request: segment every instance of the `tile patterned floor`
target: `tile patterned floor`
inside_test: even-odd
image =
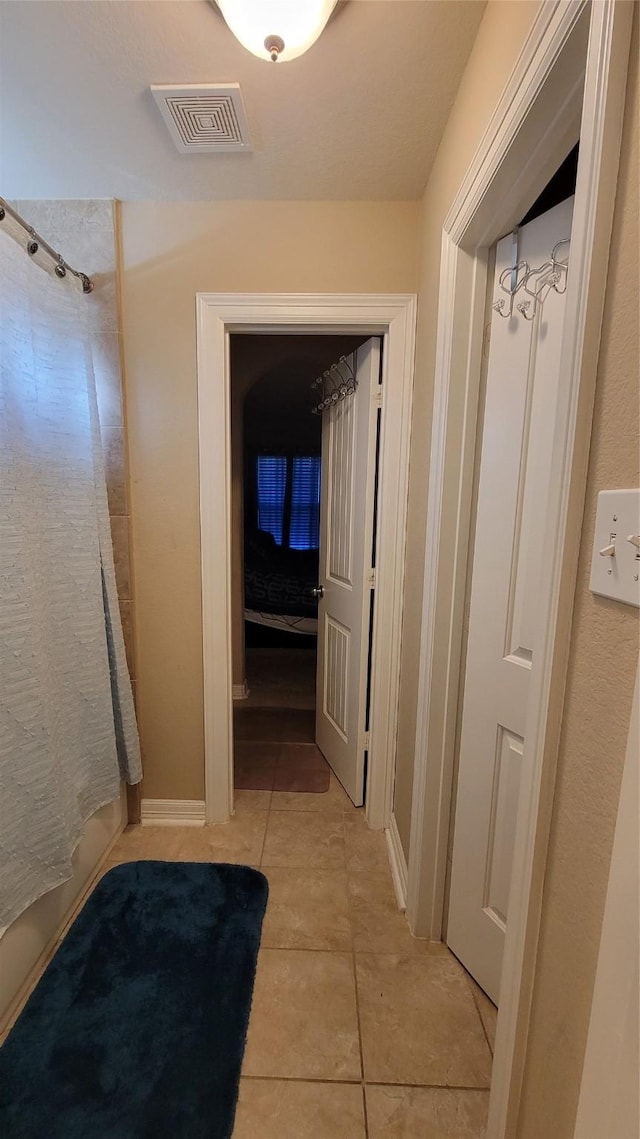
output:
[[[236,739],[234,743],[234,785],[236,789],[271,790],[316,793],[323,793],[328,790],[330,779],[330,769],[326,760],[314,742],[266,742]]]
[[[443,945],[412,939],[404,915],[397,910],[383,835],[368,830],[363,811],[355,809],[333,775],[326,795],[262,791],[236,791],[236,815],[228,825],[212,828],[129,828],[113,851],[113,862],[133,857],[164,857],[244,861],[260,868],[269,880],[270,896],[263,930],[234,1139],[480,1139],[484,1135],[496,1010]]]
[[[355,809],[332,774],[329,791],[325,795],[262,791],[236,792],[236,815],[227,825],[201,828],[129,827],[112,850],[108,866],[138,858],[243,862],[260,868],[269,880],[270,896],[263,931],[233,1139],[481,1139],[485,1131],[496,1010],[443,945],[413,940],[395,902],[383,835],[368,831],[362,810]]]

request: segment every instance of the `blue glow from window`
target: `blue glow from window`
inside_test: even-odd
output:
[[[293,457],[291,512],[289,542],[290,548],[302,550],[317,549],[319,544],[320,512],[320,457]]]
[[[277,544],[282,546],[284,509],[287,475],[287,458],[278,456],[258,456],[256,465],[258,508],[258,529],[272,534]]]
[[[311,550],[319,548],[321,463],[320,456],[261,456],[256,458],[257,502],[257,524],[259,530],[272,534],[276,543],[297,550]]]

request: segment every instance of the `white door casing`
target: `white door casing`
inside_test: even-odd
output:
[[[316,705],[316,742],[356,806],[364,802],[365,753],[367,746],[365,735],[369,637],[373,583],[373,531],[377,422],[381,390],[381,345],[378,337],[361,346],[352,358],[356,380],[356,390],[323,412],[319,579],[323,592],[318,604],[318,643]]]
[[[368,825],[377,830],[387,826],[391,817],[398,711],[401,616],[403,599],[409,447],[417,298],[411,294],[202,294],[197,295],[198,402],[200,485],[205,775],[206,822],[226,822],[233,809],[232,689],[231,664],[231,550],[230,391],[229,341],[231,333],[362,333],[384,337],[383,386],[387,394],[381,414],[377,507],[378,559],[372,653],[369,754],[366,814]]]
[[[562,272],[559,292],[550,287],[530,321],[534,300],[521,289],[509,320],[494,311],[492,317],[481,452],[460,750],[447,943],[496,1004],[499,990],[532,668],[536,668],[540,613],[539,585],[545,553],[545,525],[559,388],[566,277]],[[517,259],[532,268],[548,263],[552,248],[571,235],[573,197],[519,229]],[[513,266],[513,242],[510,234],[498,242],[492,300],[505,299],[498,278]],[[560,261],[569,257],[569,244],[557,249]],[[524,300],[530,306],[525,317],[516,307]]]

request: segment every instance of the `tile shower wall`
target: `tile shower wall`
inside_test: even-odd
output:
[[[24,200],[15,202],[15,208],[73,267],[90,274],[95,288],[87,299],[101,429],[104,450],[109,508],[118,593],[129,669],[135,700],[136,694],[136,667],[133,637],[133,594],[130,564],[130,539],[127,476],[126,420],[123,393],[121,325],[118,276],[117,203],[110,200],[82,200],[44,201]]]

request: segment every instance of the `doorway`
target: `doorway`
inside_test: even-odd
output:
[[[205,806],[207,823],[227,822],[233,810],[233,581],[237,568],[232,540],[233,501],[231,415],[231,336],[238,333],[372,337],[382,338],[382,399],[380,408],[376,524],[378,554],[375,570],[376,599],[370,645],[370,666],[366,819],[369,828],[384,829],[390,822],[397,733],[401,619],[403,596],[410,421],[414,358],[416,299],[414,295],[240,295],[199,294],[197,300],[200,492],[203,605],[203,661],[205,704]]]
[[[232,538],[235,565],[233,579],[234,789],[254,792],[254,799],[269,794],[328,794],[331,780],[332,747],[316,737],[316,689],[322,700],[323,670],[318,674],[318,619],[328,603],[320,598],[320,547],[327,544],[326,519],[321,527],[321,500],[326,511],[333,453],[328,445],[333,425],[330,407],[321,408],[330,388],[349,402],[364,399],[364,390],[344,385],[355,368],[356,352],[366,336],[305,336],[232,334],[231,339],[231,430],[233,499]],[[353,506],[359,515],[373,506],[356,477]],[[335,688],[337,663],[329,653],[328,668]],[[351,548],[353,521],[350,513],[347,543]],[[340,503],[346,498],[345,486],[340,486]]]

